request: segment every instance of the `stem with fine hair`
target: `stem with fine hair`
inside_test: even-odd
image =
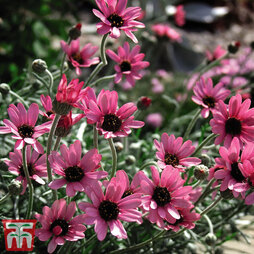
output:
[[[108,34],[104,34],[102,40],[100,50],[101,62],[98,64],[94,70],[90,75],[87,80],[86,85],[87,87],[89,84],[100,71],[106,64],[107,66],[107,62],[105,50],[106,41]]]
[[[60,143],[61,142],[61,138],[62,137],[58,136],[55,143],[53,150],[53,151],[57,151]]]
[[[93,141],[94,149],[95,147],[98,151],[98,132],[96,128],[96,124],[94,124],[93,127]]]
[[[26,103],[22,97],[21,97],[16,93],[10,90],[9,93],[21,101],[21,103],[23,103],[26,108],[29,108],[28,104]]]
[[[212,233],[214,233],[213,229],[213,225],[209,217],[205,214],[203,216],[206,220],[208,224],[210,233],[214,234]],[[198,213],[201,213],[201,211],[198,207],[194,208],[196,209]]]
[[[111,151],[112,155],[112,168],[111,172],[110,179],[113,177],[114,177],[116,171],[117,165],[117,155],[116,150],[114,145],[113,140],[112,138],[109,138],[108,141]]]
[[[158,167],[157,163],[154,161],[150,161],[146,163],[141,166],[139,170],[140,170],[140,171],[149,166],[154,166]]]
[[[79,253],[80,250],[86,246],[96,238],[96,234],[95,234],[92,236],[80,246],[72,252],[73,254],[78,253]]]
[[[206,214],[210,211],[216,206],[217,206],[217,205],[222,199],[221,195],[220,197],[216,199],[213,203],[200,213],[201,217],[202,216],[205,214]]]
[[[111,75],[103,77],[102,77],[98,79],[92,83],[91,83],[90,87],[92,87],[103,81],[110,80],[110,79],[114,79],[115,78],[115,74]]]
[[[48,159],[51,149],[53,136],[55,132],[58,122],[61,116],[62,115],[56,114],[55,115],[55,116],[49,133],[47,145],[46,154],[47,170],[48,178],[48,182],[51,182],[52,180],[52,174],[50,164]],[[54,199],[56,200],[57,198],[57,194],[56,190],[52,190]]]
[[[60,70],[60,78],[61,78],[63,73],[64,65],[66,55],[65,51],[64,53],[61,61]],[[71,40],[72,39],[68,38],[67,44],[70,44]]]
[[[47,69],[45,71],[47,74],[49,78],[49,85],[48,90],[49,96],[51,96],[52,88],[54,80],[52,73]]]
[[[22,154],[23,168],[24,173],[28,184],[29,190],[29,198],[27,212],[25,218],[25,219],[29,219],[30,217],[33,205],[33,193],[34,191],[32,183],[30,177],[27,165],[26,150],[26,146],[24,146],[22,150]]]
[[[0,204],[4,202],[11,196],[9,192],[5,195],[5,196],[0,199]]]
[[[206,197],[207,193],[209,193],[210,188],[211,186],[215,181],[215,179],[211,179],[213,180],[210,180],[205,189],[203,193],[194,204],[196,207],[197,205],[198,204]]]
[[[195,124],[200,115],[201,109],[199,108],[196,112],[188,126],[183,138],[184,141],[188,139],[189,137],[189,135]]]

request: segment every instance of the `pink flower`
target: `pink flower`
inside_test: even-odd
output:
[[[170,40],[174,42],[175,41],[180,42],[182,41],[181,36],[179,33],[168,25],[166,24],[156,24],[151,27],[152,31],[154,31],[157,36],[162,37],[166,37],[170,39]]]
[[[163,93],[165,89],[163,83],[157,78],[152,78],[151,82],[153,86],[152,88],[152,92],[157,94],[162,93]]]
[[[228,52],[224,49],[219,45],[218,45],[214,51],[215,52],[210,52],[208,49],[206,52],[206,57],[209,62],[211,62],[222,57],[223,56]]]
[[[80,40],[78,39],[76,40],[72,40],[69,46],[65,41],[64,43],[63,39],[60,43],[63,50],[67,55],[69,61],[76,70],[76,75],[81,75],[81,72],[80,67],[89,67],[92,65],[99,63],[99,58],[97,57],[91,58],[96,52],[98,50],[98,46],[94,46],[93,47],[91,43],[86,44],[80,51]]]
[[[110,37],[115,38],[119,38],[120,34],[120,30],[124,31],[127,36],[136,43],[139,42],[135,36],[132,32],[138,30],[135,28],[144,28],[145,26],[144,24],[135,20],[140,17],[141,13],[141,8],[137,7],[132,7],[126,8],[127,0],[108,0],[106,1],[96,0],[96,3],[100,10],[93,9],[93,13],[102,21],[97,24],[97,32],[100,34],[105,34],[110,33]]]
[[[106,50],[106,52],[111,59],[115,61],[119,65],[115,65],[115,69],[116,73],[115,80],[114,78],[115,83],[119,83],[122,79],[122,76],[125,75],[125,77],[128,83],[133,87],[135,86],[135,80],[138,80],[142,78],[140,71],[141,70],[149,66],[149,62],[145,61],[142,61],[145,55],[144,53],[139,54],[140,50],[140,46],[138,45],[137,45],[131,50],[128,42],[125,42],[123,47],[118,47],[118,55],[111,50]]]
[[[34,180],[40,184],[45,184],[45,181],[40,177],[47,177],[47,170],[46,163],[45,154],[39,157],[39,153],[35,151],[36,150],[31,151],[31,147],[29,144],[26,151],[27,163],[30,179]],[[23,167],[23,163],[21,150],[14,149],[14,152],[10,152],[9,154],[10,160],[6,159],[5,162],[8,166],[8,170],[13,174],[19,176],[15,179],[22,182],[23,188],[22,195],[24,194],[27,186],[27,182],[24,171]]]
[[[173,224],[180,220],[181,216],[179,210],[192,208],[193,206],[189,200],[188,194],[191,192],[192,188],[191,186],[183,186],[185,181],[180,177],[179,171],[171,166],[166,166],[162,172],[160,178],[158,170],[153,166],[151,166],[151,170],[153,182],[148,177],[144,176],[140,177],[140,182],[141,190],[144,195],[142,198],[142,206],[145,212],[150,212],[147,216],[148,220],[152,223],[156,223],[158,227],[165,228],[166,226],[164,222],[165,220],[168,223]]]
[[[185,12],[183,6],[184,5],[178,5],[176,8],[176,12],[174,17],[175,19],[175,23],[179,26],[183,26],[185,23]]]
[[[215,158],[216,166],[222,168],[218,170],[214,173],[214,178],[222,181],[220,188],[221,191],[224,191],[228,189],[233,193],[234,197],[238,197],[240,192],[243,198],[246,192],[250,187],[247,181],[247,175],[245,175],[246,170],[250,170],[253,171],[254,161],[253,156],[254,158],[254,148],[252,144],[246,145],[242,152],[241,157],[240,156],[240,144],[239,139],[235,137],[232,141],[228,149],[224,147],[220,147],[219,152],[222,158]]]
[[[161,127],[161,126],[163,122],[163,116],[159,113],[150,113],[152,114],[148,114],[145,120],[146,123],[151,126],[155,128],[157,128]]]
[[[213,112],[213,119],[209,122],[212,128],[212,132],[219,135],[215,140],[215,144],[218,145],[224,141],[224,146],[228,148],[230,145],[233,138],[236,137],[239,139],[242,148],[243,143],[252,142],[254,141],[254,109],[249,109],[252,100],[246,99],[242,104],[242,98],[240,94],[237,95],[230,98],[229,105],[227,105],[222,101],[218,101],[218,110]]]
[[[171,166],[180,170],[183,168],[192,166],[197,165],[201,163],[201,160],[197,158],[193,157],[186,158],[189,156],[194,152],[195,148],[192,144],[192,140],[187,140],[187,141],[183,143],[183,138],[181,137],[176,138],[172,133],[169,137],[167,133],[163,133],[161,137],[161,142],[154,140],[154,144],[157,150],[156,155],[159,161],[158,162],[158,166],[163,169],[168,165],[172,165]]]
[[[207,81],[202,77],[201,77],[200,81],[196,83],[196,85],[193,89],[195,95],[193,97],[192,95],[192,100],[197,104],[202,106],[203,108],[201,112],[201,114],[203,118],[207,118],[209,115],[209,111],[213,112],[217,106],[219,100],[225,101],[224,100],[229,96],[230,92],[231,91],[224,88],[223,87],[223,83],[220,83],[216,84],[213,88],[213,82],[211,78],[208,78]]]
[[[79,204],[79,208],[86,213],[85,216],[85,223],[89,225],[95,224],[95,233],[97,234],[97,238],[101,241],[105,239],[107,232],[109,226],[111,234],[115,236],[120,239],[127,239],[127,234],[120,220],[128,222],[136,222],[140,223],[142,214],[137,211],[137,207],[141,204],[140,194],[134,194],[123,197],[125,191],[124,184],[121,183],[125,181],[123,180],[119,182],[117,178],[112,178],[106,189],[106,194],[104,195],[100,186],[98,183],[95,185],[89,187],[85,190],[88,196],[91,200],[93,204],[86,202],[82,202]]]
[[[39,113],[47,119],[52,120],[54,119],[54,114],[55,114],[52,108],[52,101],[50,96],[48,94],[46,97],[42,94],[40,97],[41,102],[43,107],[45,111],[46,112],[44,112],[40,110],[39,109]]]
[[[72,218],[76,210],[76,206],[75,202],[71,202],[68,206],[63,198],[59,200],[56,200],[50,209],[47,205],[43,207],[43,214],[35,214],[35,218],[42,224],[42,228],[36,229],[35,233],[37,237],[38,237],[40,241],[46,241],[52,236],[53,236],[51,240],[48,245],[47,251],[50,253],[53,253],[58,245],[63,245],[65,242],[65,240],[70,241],[77,241],[84,238],[85,236],[83,232],[87,229],[82,223],[84,223],[84,215],[79,215],[73,218]]]
[[[97,130],[101,132],[101,133],[106,139],[116,137],[123,137],[128,136],[131,132],[131,128],[140,128],[144,126],[144,122],[134,120],[134,116],[130,116],[137,110],[137,108],[134,103],[127,103],[118,109],[117,110],[118,95],[116,91],[106,91],[102,89],[97,98],[97,102],[91,100],[89,103],[89,108],[85,112],[87,119],[89,119],[90,123],[96,123]]]
[[[15,149],[22,149],[26,144],[30,144],[39,154],[45,152],[42,146],[36,139],[45,133],[49,132],[51,125],[51,121],[38,126],[35,126],[38,116],[39,112],[39,108],[37,104],[32,103],[29,108],[27,112],[25,108],[22,103],[18,103],[17,107],[13,104],[9,105],[8,112],[10,120],[6,119],[3,120],[5,127],[0,127],[0,134],[13,133],[12,138],[17,139],[15,145]]]
[[[62,178],[52,181],[48,186],[53,189],[58,189],[66,184],[66,194],[71,197],[75,195],[77,191],[83,191],[86,186],[103,178],[107,177],[108,173],[104,171],[99,171],[95,172],[96,169],[100,167],[101,156],[96,149],[92,149],[85,154],[81,160],[81,156],[82,150],[81,145],[81,141],[77,140],[72,144],[71,144],[69,150],[65,144],[60,146],[61,156],[57,151],[53,151],[49,157],[49,161],[52,168],[55,174],[62,176]]]

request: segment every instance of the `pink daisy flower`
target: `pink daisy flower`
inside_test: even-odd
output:
[[[183,141],[182,137],[175,138],[175,137],[172,133],[169,137],[167,133],[163,133],[161,137],[161,142],[157,141],[159,140],[154,140],[154,144],[157,150],[156,155],[159,161],[158,162],[158,166],[162,169],[164,169],[167,165],[171,165],[171,166],[180,170],[186,167],[188,167],[200,164],[201,160],[197,158],[193,157],[186,158],[189,156],[194,152],[195,148],[192,144],[192,143],[191,139],[183,143]]]
[[[229,105],[227,105],[222,101],[218,101],[218,110],[213,112],[213,119],[209,122],[212,128],[212,132],[219,135],[215,140],[215,145],[221,144],[224,140],[224,146],[228,148],[230,145],[233,138],[236,137],[239,139],[242,148],[243,143],[252,142],[254,141],[254,109],[249,109],[252,100],[246,99],[242,104],[242,98],[240,94],[237,95],[230,98]]]
[[[51,121],[38,126],[35,126],[38,116],[39,112],[39,108],[37,104],[32,103],[29,108],[27,112],[25,108],[22,103],[18,103],[17,107],[13,104],[9,105],[8,112],[10,120],[6,119],[3,120],[5,127],[0,127],[0,134],[14,133],[13,134],[12,138],[16,139],[15,148],[19,150],[23,148],[25,144],[29,144],[39,153],[44,153],[43,146],[36,139],[45,133],[49,132],[51,125]]]
[[[102,89],[97,98],[97,102],[91,100],[89,103],[89,108],[85,112],[87,119],[89,119],[91,123],[96,123],[97,129],[106,139],[110,138],[119,137],[123,137],[128,136],[131,132],[131,128],[140,128],[144,126],[144,122],[134,120],[134,116],[131,115],[137,110],[137,108],[134,103],[127,103],[118,109],[117,110],[118,95],[116,91],[106,91]]]
[[[43,214],[35,214],[35,218],[42,224],[42,228],[36,229],[35,233],[37,237],[38,237],[40,241],[47,241],[51,236],[52,238],[48,245],[47,249],[48,253],[53,253],[58,245],[63,245],[65,242],[65,240],[70,241],[77,241],[84,238],[85,236],[83,232],[87,229],[82,223],[84,223],[84,215],[79,215],[73,218],[76,211],[76,206],[75,202],[71,202],[68,206],[63,198],[59,200],[56,200],[50,209],[47,205],[43,207]]]
[[[100,10],[93,9],[93,13],[102,21],[97,24],[97,34],[105,34],[110,33],[110,37],[115,38],[119,38],[120,34],[120,30],[124,31],[127,36],[136,43],[139,42],[135,36],[132,32],[137,30],[137,28],[143,28],[146,26],[141,22],[134,20],[141,16],[141,8],[137,7],[132,7],[126,8],[127,0],[108,0],[106,1],[96,0],[96,3]]]
[[[230,146],[228,149],[224,147],[220,147],[219,152],[222,158],[215,158],[216,166],[222,168],[218,170],[214,173],[214,178],[222,181],[220,188],[221,191],[228,189],[233,193],[234,197],[238,197],[240,192],[242,197],[244,197],[246,192],[250,187],[247,180],[247,175],[245,175],[246,170],[250,170],[253,171],[254,161],[254,148],[252,144],[246,145],[240,156],[240,144],[239,139],[235,137],[232,141]]]
[[[168,25],[166,24],[156,24],[151,27],[151,28],[154,33],[158,36],[160,37],[164,37],[169,39],[174,42],[174,41],[181,42],[182,40],[181,35],[175,30]]]
[[[126,80],[133,88],[135,85],[135,80],[138,80],[142,78],[142,74],[139,71],[149,66],[149,62],[145,61],[142,61],[145,55],[144,53],[139,54],[140,50],[140,46],[138,45],[137,45],[131,50],[128,42],[125,42],[123,47],[118,47],[118,55],[111,50],[106,50],[106,52],[111,59],[115,61],[119,65],[115,65],[115,67],[116,75],[114,80],[117,84],[122,80],[122,76],[125,75]]]
[[[86,186],[103,178],[107,177],[108,173],[104,171],[94,171],[100,167],[100,163],[102,156],[98,153],[97,149],[93,149],[89,151],[81,158],[82,149],[81,146],[81,141],[77,140],[72,144],[71,144],[69,149],[63,144],[60,148],[61,156],[57,151],[53,151],[49,157],[49,161],[52,168],[55,174],[62,176],[62,179],[57,179],[53,181],[48,186],[53,189],[58,189],[66,184],[66,194],[71,197],[75,195],[77,191],[83,191]]]
[[[148,220],[152,223],[156,223],[158,227],[165,228],[164,220],[171,224],[173,224],[181,218],[179,210],[187,208],[188,209],[192,208],[193,206],[189,200],[188,194],[192,191],[192,186],[183,186],[185,181],[181,178],[178,170],[170,166],[165,167],[161,174],[161,179],[157,169],[153,166],[151,166],[151,170],[153,182],[148,177],[144,176],[140,178],[140,182],[141,190],[144,195],[142,198],[142,207],[145,212],[150,212],[147,216]]]
[[[39,157],[40,154],[34,150],[32,152],[30,144],[28,145],[26,149],[27,165],[29,173],[30,179],[34,180],[40,184],[45,184],[45,181],[40,177],[47,177],[47,170],[46,163],[45,154]],[[8,166],[8,170],[15,175],[19,177],[15,179],[22,182],[23,188],[22,195],[24,194],[27,187],[27,179],[26,179],[23,167],[23,163],[21,150],[14,149],[14,152],[10,152],[9,155],[10,160],[6,159],[5,162]]]
[[[98,50],[98,46],[94,46],[93,47],[91,43],[86,44],[80,51],[80,40],[79,38],[76,40],[72,40],[69,46],[65,41],[64,43],[63,39],[60,43],[63,50],[67,55],[68,59],[72,66],[76,69],[76,73],[77,75],[81,75],[81,71],[80,67],[90,67],[91,65],[98,64],[99,62],[99,58],[97,57],[92,58],[92,57],[96,52]]]
[[[176,12],[174,17],[175,19],[175,23],[179,26],[183,26],[185,23],[185,12],[183,6],[184,5],[178,5],[176,8]]]
[[[216,84],[213,88],[213,82],[211,78],[208,78],[206,81],[202,76],[200,80],[201,81],[197,82],[196,81],[196,86],[193,88],[194,96],[192,96],[192,100],[197,104],[202,106],[203,108],[201,112],[201,114],[203,118],[207,118],[209,115],[209,111],[213,112],[217,106],[219,100],[220,100],[224,101],[229,95],[230,94],[230,90],[225,89],[223,83],[220,83]]]
[[[109,227],[111,234],[115,236],[120,239],[127,239],[127,234],[120,220],[128,222],[134,222],[141,223],[141,217],[142,215],[137,209],[141,203],[140,194],[135,194],[129,195],[123,198],[125,190],[124,186],[121,180],[119,183],[117,178],[112,178],[106,189],[106,194],[104,195],[100,186],[98,183],[95,185],[89,187],[85,190],[88,196],[91,200],[93,204],[86,202],[82,202],[79,204],[79,208],[86,213],[85,216],[85,223],[89,225],[95,224],[95,233],[97,234],[97,238],[101,241],[105,239],[107,232]]]
[[[46,112],[44,112],[40,110],[39,111],[40,114],[44,117],[49,120],[53,120],[54,118],[54,114],[55,114],[52,108],[52,101],[50,96],[49,95],[45,96],[42,94],[40,97],[41,102],[43,107],[45,111]]]
[[[218,59],[223,56],[228,52],[220,46],[222,45],[218,45],[214,51],[215,52],[210,52],[208,49],[205,54],[206,54],[206,59],[207,57],[208,62],[211,62],[217,59]]]

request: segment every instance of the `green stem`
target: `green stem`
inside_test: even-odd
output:
[[[194,157],[199,153],[204,146],[217,136],[218,135],[213,133],[211,134],[204,140],[202,142],[196,149],[194,153],[191,155]]]
[[[26,150],[26,146],[24,146],[22,150],[22,154],[23,168],[28,185],[29,189],[29,198],[27,211],[25,219],[29,219],[30,218],[33,205],[33,192],[34,192],[32,183],[30,177],[27,165]]]
[[[5,196],[0,199],[0,204],[5,202],[5,201],[12,195],[8,192]]]
[[[73,254],[78,253],[80,253],[80,250],[90,243],[96,238],[96,234],[95,234],[92,236],[84,243],[72,252]]]
[[[201,109],[199,108],[196,112],[188,126],[183,138],[183,140],[187,140],[189,137],[189,135],[195,124],[200,115]]]
[[[203,216],[206,220],[208,224],[210,233],[213,234],[214,233],[213,226],[213,225],[209,217],[205,214]],[[201,211],[197,206],[196,209],[200,214],[201,212]]]
[[[98,151],[98,132],[96,128],[96,124],[94,124],[93,127],[93,141],[94,149],[95,147]]]
[[[215,179],[211,179],[213,180],[210,180],[205,189],[203,193],[199,198],[194,204],[196,206],[206,197],[207,193],[209,193],[210,188],[213,183],[214,183]]]
[[[21,97],[16,93],[10,90],[9,93],[21,101],[21,103],[23,103],[26,108],[29,108],[28,104],[26,103],[22,97]]]
[[[61,138],[62,137],[58,136],[55,143],[53,150],[53,151],[57,151],[60,143],[61,142]]]
[[[149,166],[156,166],[157,168],[157,163],[154,161],[150,161],[146,163],[141,166],[139,170],[140,170],[140,171]]]
[[[92,87],[98,84],[98,83],[112,79],[116,78],[115,77],[115,74],[111,75],[108,76],[102,77],[98,79],[92,83],[91,83],[90,87]]]
[[[51,182],[52,180],[52,174],[50,164],[48,159],[51,149],[53,136],[55,132],[58,122],[61,116],[62,115],[55,114],[55,115],[50,131],[48,138],[46,153],[47,170],[48,178],[48,182]],[[57,200],[57,194],[56,190],[52,190],[54,199]]]
[[[193,186],[192,184],[192,189],[196,188],[197,187],[201,184],[203,180],[198,180]]]
[[[108,139],[108,143],[109,143],[112,155],[112,167],[110,179],[113,177],[114,177],[116,171],[117,165],[117,155],[116,150],[114,145],[113,140],[114,139],[110,138]]]
[[[217,206],[217,204],[223,199],[220,195],[220,197],[216,199],[213,203],[200,213],[201,217],[202,216],[206,214],[212,210],[213,208]]]
[[[96,67],[93,72],[92,72],[87,80],[86,85],[87,87],[90,83],[94,78],[100,71],[105,65],[107,65],[106,53],[105,52],[106,39],[108,35],[109,34],[107,34],[103,35],[103,36],[100,49],[101,61]]]
[[[139,249],[143,247],[144,247],[150,243],[154,241],[160,237],[168,231],[163,230],[159,232],[156,236],[152,237],[149,239],[141,243],[129,247],[124,249],[111,251],[109,254],[116,254],[125,253]]]
[[[45,71],[47,74],[49,78],[49,85],[48,90],[49,96],[51,96],[52,88],[54,81],[54,79],[52,74],[47,68]]]
[[[37,79],[43,83],[43,86],[44,84],[47,88],[48,90],[49,88],[48,83],[44,80],[45,79],[39,76],[39,75],[34,72],[31,73],[37,78]]]

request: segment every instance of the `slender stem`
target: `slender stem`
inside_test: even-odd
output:
[[[154,161],[150,161],[146,163],[141,166],[139,170],[140,170],[140,171],[149,166],[156,166],[157,168],[157,163]]]
[[[48,90],[49,88],[48,83],[44,80],[45,79],[39,76],[39,75],[34,72],[31,73],[39,80],[39,81],[43,83],[43,86],[44,84],[47,88]]]
[[[30,177],[27,165],[26,150],[26,146],[24,146],[22,150],[22,154],[23,168],[28,185],[29,189],[29,198],[27,211],[25,219],[29,219],[30,217],[33,205],[33,192],[34,192],[32,183]]]
[[[129,247],[124,249],[111,251],[109,254],[116,254],[125,253],[139,249],[143,247],[144,247],[150,243],[154,241],[160,237],[168,231],[163,230],[158,233],[158,234],[143,242]]]
[[[47,68],[45,71],[49,77],[49,85],[48,90],[49,96],[51,96],[52,88],[54,81],[54,79],[52,74]]]
[[[71,197],[67,196],[67,200],[66,201],[68,205],[71,201]]]
[[[107,61],[105,51],[106,39],[108,35],[109,34],[105,34],[102,39],[101,45],[100,49],[101,61],[96,67],[92,73],[90,75],[87,80],[86,86],[87,84],[87,87],[94,78],[100,71],[106,64],[107,66]]]
[[[68,247],[71,242],[70,241],[66,241],[60,248],[57,253],[57,254],[61,254],[65,252],[66,251]]]
[[[80,253],[80,250],[90,243],[96,238],[96,234],[95,234],[92,236],[80,246],[72,252],[73,254],[78,253]]]
[[[192,155],[194,158],[201,150],[201,149],[213,139],[218,135],[213,133],[211,134],[204,140],[202,142],[196,149],[194,153]]]
[[[102,77],[98,79],[92,83],[91,82],[90,87],[92,87],[96,85],[101,82],[108,80],[113,79],[115,78],[115,74],[111,75],[108,76]]]
[[[203,193],[199,198],[194,204],[196,207],[197,205],[198,204],[206,197],[207,193],[209,193],[209,190],[212,184],[214,183],[215,179],[211,179],[213,180],[210,180],[205,189]]]
[[[196,122],[200,115],[201,109],[199,108],[196,112],[188,126],[183,138],[185,140],[187,140],[191,131],[193,128]]]
[[[8,192],[5,196],[0,199],[0,204],[5,202],[5,201],[12,195]]]
[[[220,197],[216,199],[213,203],[200,213],[201,216],[203,216],[203,215],[208,213],[210,211],[215,207],[216,207],[216,205],[223,199],[220,195]]]
[[[26,108],[29,108],[28,104],[26,103],[22,97],[21,97],[16,93],[10,90],[9,93],[21,101],[21,103],[23,103]]]
[[[96,128],[96,124],[94,124],[93,127],[93,139],[94,149],[95,147],[98,151],[98,132]]]
[[[60,79],[62,77],[64,66],[65,59],[66,57],[66,53],[64,52],[61,62],[60,69]],[[70,44],[71,40],[72,39],[68,38],[67,44]]]
[[[55,143],[53,150],[53,151],[57,151],[60,143],[61,142],[61,138],[62,137],[58,136]]]
[[[116,150],[114,145],[113,140],[114,139],[110,138],[108,140],[110,147],[112,155],[112,167],[110,179],[113,177],[114,177],[116,171],[117,165],[117,155]]]
[[[48,159],[51,149],[53,136],[55,132],[58,122],[61,116],[59,114],[55,114],[55,115],[50,131],[48,138],[46,153],[47,170],[48,178],[48,182],[51,182],[52,180],[52,174],[50,164]],[[52,190],[55,201],[57,198],[57,194],[56,190]]]
[[[203,180],[198,180],[193,186],[192,184],[192,189],[196,188],[197,187],[201,184]]]
[[[203,216],[206,220],[208,224],[210,233],[214,234],[212,233],[214,233],[213,229],[213,225],[209,217],[205,214]],[[201,212],[201,211],[197,206],[196,209],[200,214]]]

